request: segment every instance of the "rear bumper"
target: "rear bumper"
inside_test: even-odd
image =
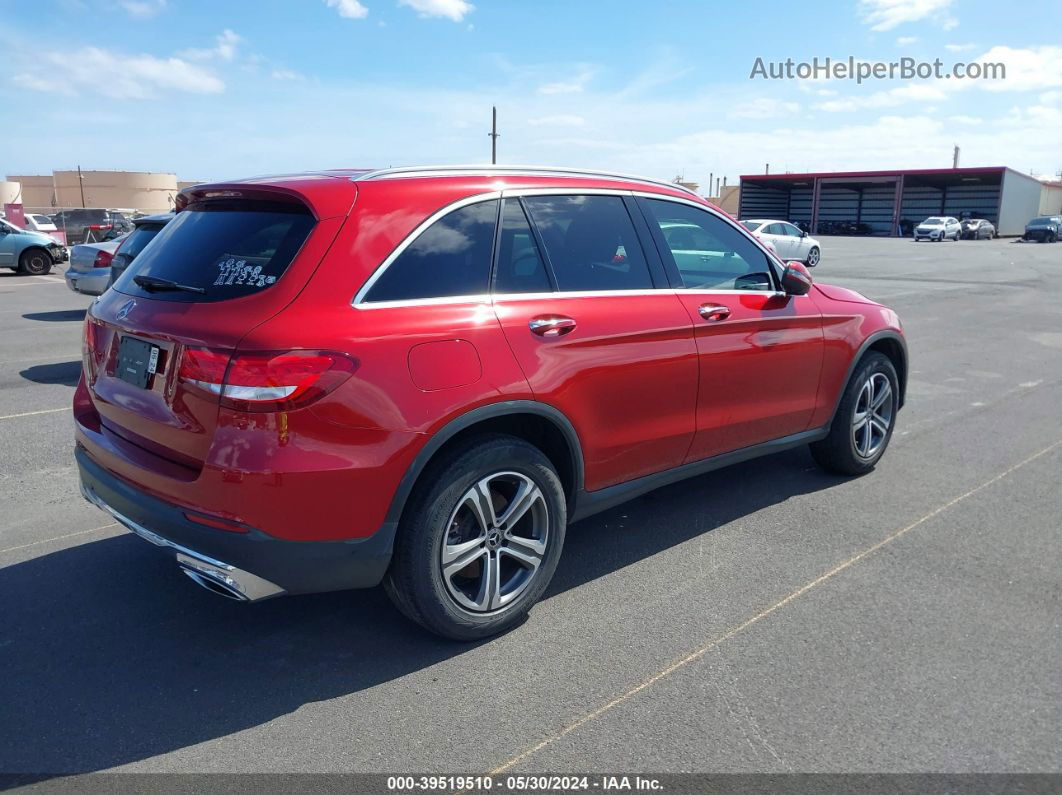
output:
[[[100,295],[107,289],[110,273],[109,269],[101,269],[94,272],[84,272],[67,270],[64,276],[68,288],[75,292],[96,296]]]
[[[380,583],[390,561],[396,526],[388,522],[367,539],[352,541],[298,542],[279,540],[251,528],[247,533],[234,533],[205,527],[186,519],[182,509],[146,494],[102,468],[79,446],[75,451],[84,496],[133,532],[175,556],[182,568],[201,584],[200,577],[215,585],[220,584],[246,601],[256,601],[285,593],[298,594],[371,587]]]

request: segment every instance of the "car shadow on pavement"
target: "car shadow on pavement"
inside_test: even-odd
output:
[[[45,384],[61,384],[75,388],[80,377],[82,365],[80,360],[31,366],[20,371],[20,376],[33,382]]]
[[[0,706],[0,772],[50,775],[101,770],[171,752],[265,724],[308,703],[336,698],[386,683],[475,649],[479,644],[461,644],[434,638],[399,616],[380,589],[283,598],[249,606],[227,601],[192,586],[170,559],[132,535],[126,534],[53,552],[0,569],[0,599],[4,615],[0,646]],[[793,451],[673,485],[577,524],[569,530],[566,550],[547,599],[790,497],[827,488],[841,481],[812,469],[805,451]]]
[[[61,310],[22,314],[23,319],[48,322],[80,322],[84,320],[86,315],[87,309],[71,309],[67,310]]]

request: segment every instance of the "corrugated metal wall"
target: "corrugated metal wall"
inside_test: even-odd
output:
[[[884,236],[896,234],[897,230],[892,227],[896,189],[894,182],[877,182],[864,185],[849,184],[839,185],[826,182],[820,186],[818,214],[818,233],[829,234],[833,225],[838,223],[865,224],[870,234]],[[927,185],[913,185],[909,182],[904,186],[898,218],[916,224],[930,216],[943,214],[958,217],[968,214],[973,217],[985,218],[999,226],[1002,186],[976,183],[950,185],[945,188]],[[811,225],[813,190],[811,185],[793,187],[789,190],[744,180],[741,185],[740,218],[773,218]]]

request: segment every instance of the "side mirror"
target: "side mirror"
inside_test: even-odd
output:
[[[804,295],[808,293],[813,283],[812,277],[804,264],[798,261],[792,261],[787,263],[782,275],[782,287],[787,295]]]
[[[804,238],[808,237],[808,232],[804,230],[801,230],[800,238]]]

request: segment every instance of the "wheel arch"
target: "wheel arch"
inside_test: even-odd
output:
[[[852,375],[864,357],[871,352],[880,352],[890,360],[896,370],[899,389],[897,408],[904,406],[908,377],[908,356],[906,343],[900,333],[894,330],[888,329],[877,332],[866,339],[853,357],[844,378],[831,415],[831,425],[839,408]]]
[[[36,251],[39,251],[46,255],[54,266],[55,261],[51,254],[45,246],[34,243],[26,246],[20,251],[17,258],[20,263],[22,259],[26,254]]]
[[[515,400],[481,406],[453,419],[433,434],[414,459],[400,482],[390,505],[385,522],[397,527],[414,488],[432,462],[448,450],[474,436],[491,433],[506,433],[524,439],[539,448],[556,468],[565,491],[566,501],[571,512],[577,494],[581,491],[583,482],[583,460],[581,444],[573,425],[563,413],[548,404],[527,400]]]

